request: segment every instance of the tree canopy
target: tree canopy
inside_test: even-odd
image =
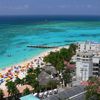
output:
[[[3,99],[4,94],[2,89],[0,89],[0,100]]]
[[[18,88],[17,90],[15,82],[10,81],[9,80],[6,84],[8,91],[8,92],[10,95],[14,95],[19,93]]]
[[[96,77],[90,77],[90,79],[88,81],[88,86],[86,88],[87,92],[86,93],[86,100],[100,100],[100,78]]]
[[[71,44],[68,49],[64,48],[60,49],[60,51],[53,52],[49,52],[51,53],[45,57],[44,56],[44,61],[47,63],[51,63],[58,71],[62,71],[64,68],[64,61],[68,61],[68,63],[71,59],[74,54],[75,56],[77,46],[73,44]]]

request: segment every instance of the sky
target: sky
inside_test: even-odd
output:
[[[0,0],[0,15],[100,15],[100,0]]]

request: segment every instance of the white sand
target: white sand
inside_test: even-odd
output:
[[[39,59],[40,56],[42,58],[46,56],[51,52],[59,51],[61,48],[68,48],[70,46],[64,46],[62,47],[57,48],[46,50],[48,51],[43,52],[37,56],[33,57],[33,58],[26,61],[22,62],[18,64],[12,65],[15,66],[20,66],[18,65],[23,66],[31,62],[32,61],[36,60],[34,59]],[[9,95],[7,93],[7,89],[5,85],[6,82],[3,82],[0,86],[1,89],[4,90],[5,94],[5,96]],[[8,72],[8,70],[12,68],[13,67],[8,67],[4,70],[1,70],[0,73],[4,74]],[[20,75],[18,76],[21,78],[24,76]]]

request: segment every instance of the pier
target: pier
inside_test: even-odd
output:
[[[48,48],[58,48],[58,46],[51,46],[39,45],[29,45],[26,47],[35,48],[45,48],[43,49]]]

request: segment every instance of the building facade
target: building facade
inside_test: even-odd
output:
[[[81,43],[80,44],[79,42],[77,51],[76,56],[76,79],[80,80],[81,81],[86,81],[90,78],[88,77],[95,76],[99,76],[100,74],[100,45],[99,43],[89,42],[83,42]]]

